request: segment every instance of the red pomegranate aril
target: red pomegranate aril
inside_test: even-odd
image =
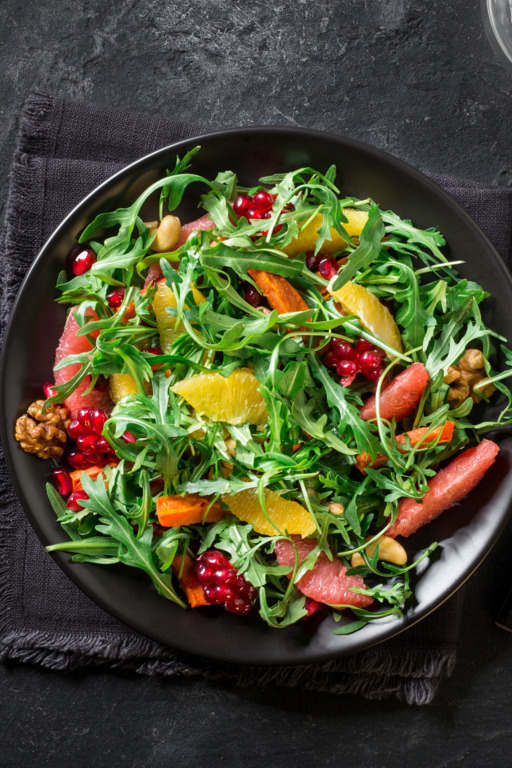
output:
[[[258,291],[252,286],[248,286],[244,291],[244,298],[247,303],[254,307],[258,307],[261,301],[261,297]]]
[[[272,207],[273,203],[273,200],[270,194],[266,190],[262,190],[257,192],[253,195],[253,204],[255,208],[265,211]]]
[[[330,279],[338,274],[338,265],[334,258],[324,258],[319,262],[318,269],[321,275],[325,279]]]
[[[45,382],[42,386],[42,388],[46,398],[49,398],[58,393],[54,387],[54,385],[49,382]]]
[[[121,435],[121,438],[125,443],[130,444],[135,443],[137,439],[133,434],[127,431]]]
[[[263,217],[263,212],[260,210],[255,208],[251,208],[246,214],[249,219],[262,219]]]
[[[70,423],[67,430],[69,435],[71,439],[76,440],[80,435],[84,433],[84,429],[80,423],[77,419],[73,419]]]
[[[96,451],[86,454],[84,451],[84,455],[88,466],[101,465],[104,461],[104,454],[100,451],[96,450]]]
[[[232,568],[232,567],[228,559],[223,553],[218,550],[208,550],[202,553],[198,559],[198,561],[202,562],[214,569],[223,568]]]
[[[91,429],[90,415],[94,409],[89,406],[80,409],[77,414],[77,419],[83,428],[87,430]]]
[[[161,347],[157,346],[153,347],[151,347],[143,349],[142,352],[154,355],[159,355],[163,354]]]
[[[167,529],[158,523],[151,523],[153,530],[153,535],[156,539],[162,536],[166,530]]]
[[[212,571],[212,577],[211,579],[212,583],[219,585],[226,585],[224,586],[232,585],[236,579],[236,575],[234,569],[225,567]]]
[[[105,297],[110,308],[114,309],[118,309],[121,305],[123,301],[125,292],[124,288],[116,288]]]
[[[255,600],[258,594],[257,589],[250,584],[244,579],[244,585],[238,589],[238,593],[251,601],[251,604]]]
[[[219,594],[219,587],[215,585],[205,585],[203,588],[205,598],[209,604],[218,604],[223,602],[222,598]]]
[[[312,252],[306,252],[306,258],[305,262],[307,269],[313,272],[317,272],[320,261],[320,257]]]
[[[375,348],[373,344],[367,340],[361,337],[357,341],[355,349],[357,355],[361,355],[364,351],[374,350]]]
[[[75,469],[82,469],[86,467],[89,463],[86,457],[82,451],[78,450],[72,450],[68,455],[67,460],[70,465]]]
[[[100,436],[97,441],[96,445],[97,449],[98,450],[104,453],[107,453],[112,451],[112,447],[108,442],[105,437],[101,436]]]
[[[62,468],[56,468],[52,473],[52,479],[59,493],[63,496],[67,496],[71,492],[72,484],[71,478],[69,473],[66,469]]]
[[[92,429],[97,435],[101,435],[107,418],[105,412],[99,409],[94,409],[91,413],[89,417],[90,424]]]
[[[237,595],[234,599],[230,601],[226,601],[225,605],[225,609],[229,612],[234,613],[240,615],[244,615],[248,614],[251,610],[252,606],[251,602],[245,596]]]
[[[219,601],[220,602],[227,603],[232,601],[237,597],[236,592],[228,585],[216,585],[216,595]]]
[[[76,442],[78,449],[84,453],[88,457],[92,454],[97,453],[97,446],[98,436],[92,433],[88,433],[90,434],[81,435],[77,438]]]
[[[335,368],[339,361],[334,354],[333,350],[328,350],[323,356],[323,362],[326,367],[331,368]]]
[[[202,562],[196,562],[196,575],[199,582],[205,585],[210,585],[214,583],[213,577],[215,572],[212,567]]]
[[[266,210],[263,214],[263,219],[270,219],[272,216],[272,211],[270,210]]]
[[[377,382],[381,376],[385,368],[380,367],[378,368],[361,371],[366,378],[373,383]]]
[[[382,359],[379,353],[375,350],[367,350],[358,355],[358,362],[361,369],[373,369],[381,367]]]
[[[358,368],[357,364],[353,361],[349,360],[343,360],[337,363],[336,370],[340,377],[347,377],[354,376],[358,372]]]
[[[344,360],[354,360],[356,356],[356,353],[352,345],[348,342],[338,338],[334,338],[331,343],[333,353],[338,362]]]
[[[304,606],[307,612],[306,616],[303,617],[303,619],[308,619],[318,613],[324,609],[324,604],[321,603],[311,598],[307,597]]]
[[[70,494],[66,506],[73,511],[77,512],[83,509],[82,505],[78,504],[78,501],[82,500],[86,500],[89,498],[86,492],[82,490],[78,490]]]
[[[253,200],[249,196],[245,194],[240,194],[236,199],[233,206],[233,210],[238,217],[245,215],[248,211],[252,209],[253,205]]]
[[[73,257],[72,264],[72,271],[75,276],[79,276],[85,274],[92,266],[96,261],[96,255],[92,248],[85,246]]]

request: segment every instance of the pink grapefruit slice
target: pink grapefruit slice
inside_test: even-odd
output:
[[[412,413],[419,401],[428,381],[428,373],[422,363],[414,363],[395,377],[381,392],[379,401],[380,418],[390,420],[394,417],[397,422],[401,420]],[[365,420],[371,420],[376,418],[375,395],[373,395],[364,403],[359,415]]]

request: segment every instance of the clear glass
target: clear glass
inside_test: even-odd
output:
[[[482,9],[486,31],[490,41],[494,49],[502,60],[512,66],[512,0],[482,0]]]

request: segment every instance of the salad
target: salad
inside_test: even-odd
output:
[[[100,213],[84,230],[57,282],[57,300],[70,307],[55,358],[55,381],[44,385],[45,398],[33,403],[16,424],[16,437],[24,449],[56,463],[46,492],[68,540],[46,548],[71,552],[74,560],[110,566],[119,563],[144,571],[161,595],[184,608],[244,615],[255,612],[271,627],[283,627],[311,617],[351,615],[333,631],[346,635],[381,617],[401,613],[413,597],[410,574],[437,546],[435,541],[410,560],[406,538],[462,499],[479,483],[500,450],[484,433],[512,422],[512,394],[502,381],[511,374],[512,356],[503,337],[485,325],[479,308],[488,295],[478,284],[461,277],[443,253],[444,237],[435,229],[422,230],[371,200],[344,196],[337,185],[334,165],[323,172],[307,167],[262,178],[251,188],[242,187],[231,170],[208,180],[188,170],[196,147],[126,208]],[[183,224],[175,213],[191,184],[202,209],[200,218]],[[158,220],[145,221],[145,205],[157,200]],[[502,370],[492,368],[499,349]]]

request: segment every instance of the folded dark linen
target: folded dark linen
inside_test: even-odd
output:
[[[463,597],[460,591],[429,617],[396,638],[349,657],[324,663],[289,667],[256,667],[221,664],[203,659],[186,657],[131,630],[98,607],[66,577],[46,552],[24,515],[8,475],[4,459],[0,456],[0,657],[4,660],[14,659],[58,670],[71,670],[87,667],[127,668],[143,674],[172,676],[199,675],[240,685],[268,686],[279,685],[337,694],[354,692],[372,700],[394,696],[413,705],[431,702],[441,680],[452,671],[455,661],[460,612]],[[0,265],[0,325],[3,330],[18,288],[35,255],[58,223],[86,193],[129,162],[163,146],[205,131],[165,119],[68,102],[37,92],[28,99],[23,115],[12,169],[5,230],[1,242]],[[512,196],[509,190],[438,176],[435,180],[456,198],[482,226],[503,257],[508,258],[512,223]]]

